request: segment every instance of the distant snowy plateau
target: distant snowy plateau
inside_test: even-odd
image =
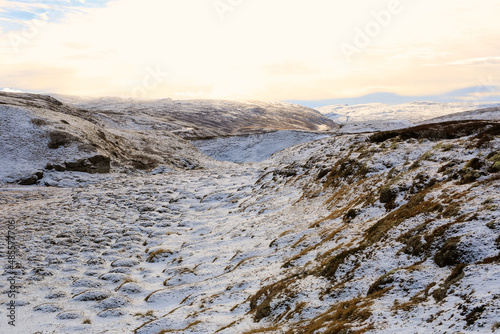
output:
[[[500,103],[450,103],[418,102],[399,105],[374,104],[325,106],[316,110],[294,104],[251,101],[195,100],[132,101],[115,98],[98,99],[0,92],[0,333],[223,333],[227,334],[274,333],[500,333]]]

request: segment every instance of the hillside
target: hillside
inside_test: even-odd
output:
[[[72,97],[58,96],[62,100],[84,109],[92,111],[95,117],[108,127],[125,128],[162,128],[174,132],[185,139],[202,139],[227,136],[255,134],[279,130],[327,131],[337,127],[336,123],[325,117],[316,110],[294,104],[278,102],[206,100],[173,100],[169,99],[138,101],[115,98],[85,99]]]
[[[156,175],[93,174],[94,182],[77,188],[11,187],[0,192],[0,209],[7,219],[15,219],[19,246],[19,266],[12,274],[23,281],[16,301],[22,322],[17,333],[174,333],[482,333],[500,331],[500,264],[500,200],[500,123],[487,121],[455,121],[373,134],[339,135],[287,148],[263,162],[248,164],[216,163],[201,169],[172,169]],[[0,244],[1,260],[5,261],[6,244]],[[0,294],[0,303],[8,303],[7,294]]]
[[[481,120],[500,121],[500,107],[491,107],[489,108],[483,108],[475,110],[463,111],[465,112],[459,112],[443,116],[433,118],[425,120],[426,121],[421,122],[422,124],[427,123],[436,123],[450,121],[473,120]]]
[[[500,104],[497,102],[488,102],[477,101],[473,102],[456,102],[450,103],[428,102],[416,102],[393,105],[379,103],[375,103],[354,105],[334,105],[315,108],[327,117],[342,125],[340,132],[345,133],[353,133],[377,131],[401,129],[414,125],[426,122],[428,120],[439,117],[436,122],[441,121],[452,120],[457,115],[455,119],[458,120],[463,119],[458,115],[462,112],[474,111],[479,109],[492,108],[497,108]]]
[[[202,154],[187,141],[164,129],[144,128],[116,128],[104,126],[91,111],[64,104],[50,96],[0,92],[0,113],[2,121],[0,125],[0,154],[2,158],[0,162],[0,182],[15,182],[33,178],[43,184],[59,184],[56,180],[69,178],[71,173],[66,174],[63,178],[60,173],[52,172],[58,170],[96,172],[150,170],[162,165],[171,168],[192,168],[216,162]],[[40,175],[37,180],[35,174]]]

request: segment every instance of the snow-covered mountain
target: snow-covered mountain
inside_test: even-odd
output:
[[[61,172],[42,170],[60,177],[59,188],[2,184],[0,190],[1,234],[15,233],[18,248],[14,268],[8,269],[7,242],[0,242],[0,305],[16,304],[17,327],[8,327],[10,333],[244,333],[493,333],[500,329],[500,122],[489,120],[450,120],[403,129],[360,134],[337,134],[282,149],[264,161],[238,164],[210,159],[167,128],[153,129],[155,113],[133,111],[129,120],[124,112],[79,109],[76,105],[65,105],[51,98],[31,95],[3,96],[0,107],[2,115],[2,161],[14,160],[13,151],[21,155],[10,168],[21,168],[38,160],[63,159],[64,167],[73,168],[76,157],[90,160],[78,167],[86,171]],[[296,140],[296,132],[281,132],[204,140],[209,153],[221,159],[246,153],[237,146],[243,143],[252,159],[273,152],[269,143]],[[129,158],[139,150],[166,160],[158,166],[139,173]],[[122,157],[108,170],[89,158],[111,152],[113,147]],[[70,143],[56,148],[49,133],[58,130],[72,135]],[[9,279],[20,285],[12,298]],[[10,311],[2,307],[0,317],[5,319]],[[94,166],[103,173],[89,174]],[[158,141],[157,151],[148,151]],[[61,182],[67,176],[73,183]]]

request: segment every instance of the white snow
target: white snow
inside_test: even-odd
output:
[[[291,146],[327,137],[330,135],[326,134],[298,131],[277,131],[269,133],[253,135],[224,137],[206,140],[191,141],[192,144],[202,152],[220,161],[245,162],[259,162],[267,159],[274,153]]]

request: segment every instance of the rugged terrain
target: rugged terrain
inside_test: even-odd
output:
[[[260,162],[238,164],[216,161],[197,153],[199,167],[167,166],[139,173],[116,169],[108,173],[90,174],[74,171],[59,174],[81,178],[65,188],[5,185],[0,192],[2,219],[15,219],[19,251],[15,273],[2,272],[1,291],[8,291],[7,277],[13,273],[21,286],[16,300],[19,325],[17,333],[454,333],[488,333],[500,331],[500,130],[500,123],[486,120],[457,120],[375,133],[337,135],[287,148]],[[186,143],[177,153],[179,158],[195,149]],[[6,243],[1,243],[1,261],[6,261]],[[0,295],[1,305],[10,302],[6,293]],[[0,318],[6,317],[6,307],[0,309]],[[66,114],[82,112],[76,106]],[[6,224],[1,224],[1,233],[6,234]]]

